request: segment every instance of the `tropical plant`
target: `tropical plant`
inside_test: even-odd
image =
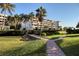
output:
[[[38,18],[41,23],[44,19],[42,18],[46,16],[46,10],[41,6],[40,8],[36,9],[36,13],[37,11],[36,16],[37,18],[38,16]]]
[[[6,14],[8,13],[12,15],[13,10],[14,11],[15,5],[10,3],[0,3],[0,9],[2,14],[3,13],[4,15],[5,16],[5,14]],[[9,21],[7,19],[5,20],[5,25],[9,25]],[[10,18],[10,17],[7,17]],[[5,18],[5,17],[4,17]],[[12,19],[12,18],[11,18]],[[10,20],[10,19],[9,20]]]
[[[9,3],[0,3],[1,14],[2,13],[6,14],[8,11],[11,15],[14,10],[15,6],[16,5]]]
[[[76,28],[79,28],[79,21],[78,24],[77,23]]]
[[[43,8],[42,6],[40,8],[36,9],[36,11],[37,13],[36,13],[36,16],[40,22],[41,24],[41,27],[40,27],[40,33],[42,32],[42,22],[44,20],[44,18],[46,16],[46,9]],[[40,34],[41,35],[41,34]]]
[[[9,24],[7,25],[10,25],[13,19],[13,17],[11,16],[7,16],[7,21],[5,21]]]
[[[21,14],[19,15],[21,20],[24,21],[22,20],[28,21],[29,19],[29,15],[25,14]]]

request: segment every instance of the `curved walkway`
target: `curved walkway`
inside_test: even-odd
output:
[[[49,57],[50,56],[65,56],[64,52],[59,48],[55,42],[56,40],[60,40],[62,39],[51,40],[43,38],[42,39],[48,40],[47,41],[47,45],[46,46],[47,50],[46,51]],[[40,36],[34,35],[30,35],[30,36],[38,38],[41,38]]]
[[[65,56],[65,55],[62,50],[58,47],[54,40],[48,40],[47,43],[47,52],[48,56]]]

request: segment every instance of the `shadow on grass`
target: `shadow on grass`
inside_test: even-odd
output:
[[[56,43],[60,44],[64,41],[62,40],[59,40],[55,41]]]
[[[69,46],[65,47],[63,47],[60,45],[63,41],[64,40],[62,40],[56,41],[57,44],[67,56],[79,56],[79,44]]]
[[[79,56],[79,45],[71,45],[73,46],[65,47],[61,48],[67,56]]]
[[[1,54],[0,55],[3,56],[46,56],[46,44],[42,45],[44,46],[39,47],[39,48],[34,50],[33,52],[32,49],[33,48],[29,48],[25,47],[26,45],[12,49],[13,50],[9,50],[5,52],[4,52]]]
[[[38,38],[30,36],[31,35],[25,35],[20,37],[23,38],[19,40],[22,41],[29,41],[36,40],[40,40]]]
[[[60,38],[58,37],[54,37],[50,38],[50,40],[54,39],[53,40]]]

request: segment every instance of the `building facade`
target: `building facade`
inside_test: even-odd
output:
[[[50,30],[58,30],[59,26],[59,22],[58,21],[54,21],[45,19],[41,22],[39,21],[37,17],[34,17],[28,21],[28,23],[32,25],[28,25],[28,26],[30,30],[37,29],[48,30],[52,29]],[[23,28],[25,25],[26,26],[27,22],[26,22],[23,23],[23,21],[21,25],[22,25]],[[26,30],[28,30],[27,27],[24,28],[26,28]],[[22,24],[25,24],[23,26]]]
[[[3,30],[5,26],[5,22],[7,18],[7,15],[1,14],[0,15],[0,30]]]
[[[34,29],[38,29],[36,28],[40,29],[41,25],[41,24],[38,19],[37,17],[33,17],[31,20],[33,30]]]
[[[46,30],[58,30],[59,26],[59,21],[48,20],[44,20],[42,23],[43,29]]]

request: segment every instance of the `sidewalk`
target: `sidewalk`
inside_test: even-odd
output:
[[[54,41],[55,40],[48,40],[47,45],[47,52],[48,56],[65,56],[65,54],[63,52],[57,45]]]
[[[47,38],[44,38],[37,35],[32,35],[28,34],[31,36],[39,39],[43,39],[48,40]]]
[[[65,56],[65,55],[61,49],[59,48],[55,42],[56,40],[60,40],[58,39],[54,40],[44,39],[46,38],[42,38],[39,36],[35,35],[31,35],[29,36],[35,37],[39,39],[40,38],[46,40],[47,40],[47,45],[46,46],[47,50],[46,51],[49,57],[50,56]]]

